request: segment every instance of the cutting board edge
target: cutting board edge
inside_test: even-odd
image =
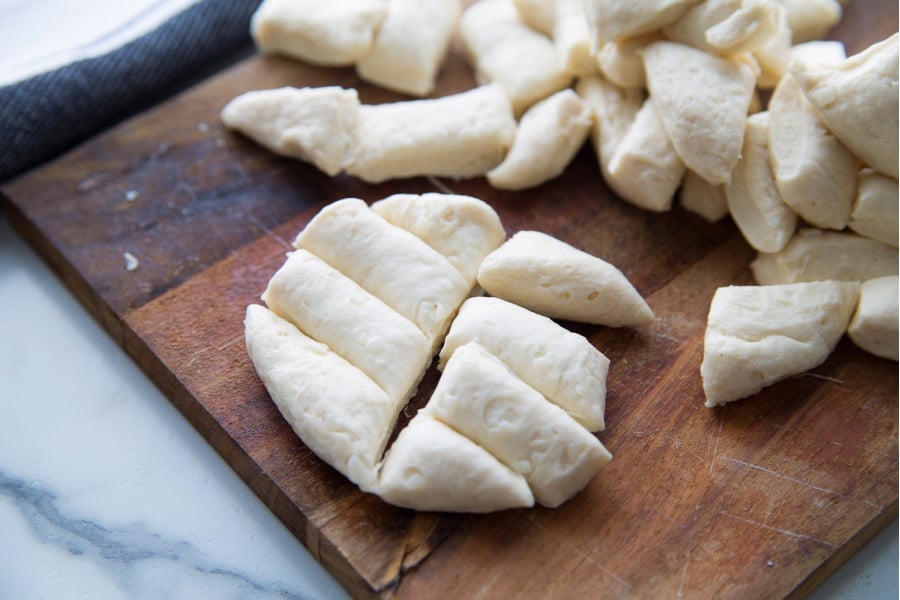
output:
[[[898,517],[898,498],[895,498],[892,503],[885,507],[881,514],[867,523],[859,530],[836,552],[821,564],[787,596],[784,600],[801,600],[807,597],[851,558]]]
[[[71,262],[53,245],[20,207],[0,187],[0,208],[7,216],[12,227],[36,253],[87,312],[126,354],[188,422],[195,431],[208,443],[257,497],[353,598],[377,600],[381,597],[369,582],[356,571],[348,559],[324,536],[310,525],[308,517],[272,481],[267,479],[254,461],[213,417],[198,403],[191,402],[189,392],[173,373],[167,370],[162,361],[127,323],[127,312],[121,320],[109,305],[93,290]]]

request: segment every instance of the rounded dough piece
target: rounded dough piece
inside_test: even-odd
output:
[[[360,107],[357,91],[333,86],[316,88],[296,88],[288,87],[247,92],[231,100],[221,111],[221,119],[226,126],[240,132],[274,153],[309,162],[328,175],[335,176],[350,164],[357,145]]]
[[[797,216],[784,202],[779,194],[769,162],[768,143],[769,118],[766,111],[748,117],[742,157],[732,175],[732,180],[726,187],[726,197],[730,213],[745,238],[754,249],[763,252],[778,252],[789,242],[796,228]]]
[[[610,360],[584,337],[568,330],[550,319],[517,305],[498,298],[476,297],[468,300],[463,304],[447,335],[440,353],[439,368],[443,369],[452,357],[457,348],[472,341],[476,341],[501,360],[523,381],[540,392],[545,398],[559,406],[589,431],[604,430],[606,383]]]
[[[824,122],[839,140],[867,165],[894,178],[898,178],[898,140],[900,136],[900,116],[898,112],[898,75],[900,32],[840,62],[815,62],[793,61],[790,66],[791,73]]]
[[[509,190],[519,190],[535,187],[560,175],[584,143],[590,132],[593,122],[589,107],[573,90],[567,89],[556,93],[532,106],[523,116],[518,126],[515,139],[503,162],[487,173],[488,182],[495,188]]]
[[[432,343],[437,344],[449,325],[450,320],[469,293],[470,287],[446,258],[410,232],[389,223],[372,211],[363,200],[348,198],[328,204],[316,215],[294,240],[294,247],[306,249],[351,279],[416,325]]]
[[[429,94],[434,89],[437,73],[444,59],[462,9],[461,0],[391,0],[387,5],[387,14],[377,31],[371,51],[361,58],[356,65],[357,72],[362,79],[388,89],[421,97]]]
[[[482,513],[512,508],[533,506],[534,498],[524,478],[501,463],[484,449],[449,427],[429,417],[418,414],[400,433],[387,453],[381,469],[377,490],[378,495],[390,504],[422,511],[437,511]]]
[[[860,173],[858,181],[857,197],[849,220],[848,227],[863,236],[880,241],[895,247],[898,247],[898,229],[900,229],[900,197],[897,180],[870,169],[863,169]]]
[[[898,301],[898,276],[894,275],[871,279],[862,283],[858,305],[848,328],[848,336],[857,346],[874,355],[898,362],[898,312],[900,308]]]
[[[249,305],[246,311],[245,324],[245,341],[252,364],[280,412],[295,432],[314,453],[365,491],[373,491],[377,478],[377,466],[400,409],[378,385],[362,372],[322,344],[311,339],[290,323],[260,305]]]
[[[596,438],[563,411],[521,380],[505,365],[476,342],[471,342],[457,348],[446,365],[431,399],[420,414],[426,414],[458,431],[484,448],[513,470],[524,476],[538,502],[553,509],[579,492],[597,472],[611,460],[611,455]]]
[[[441,254],[460,272],[470,288],[475,286],[477,271],[485,256],[501,245],[506,238],[506,233],[496,211],[487,203],[471,196],[434,193],[420,194],[395,194],[373,203],[370,208],[388,222],[412,233]]]
[[[859,282],[822,281],[768,286],[730,286],[717,289],[710,306],[704,340],[704,350],[701,372],[707,407],[713,407],[747,397],[776,382],[820,365],[832,351],[846,330],[859,295]]]
[[[760,253],[751,264],[751,269],[758,284],[765,285],[827,280],[862,281],[881,276],[898,274],[898,251],[895,247],[851,233],[825,231],[808,228],[799,230],[783,249],[776,253]]]
[[[264,0],[251,17],[250,32],[257,47],[263,52],[278,53],[318,65],[329,66],[349,66],[370,52],[375,34],[388,11],[384,0],[331,0],[326,3],[315,0]]]
[[[350,279],[309,252],[301,249],[293,252],[271,279],[262,298],[273,312],[293,323],[308,336],[324,344],[369,376],[397,403],[404,404],[413,393],[432,358],[432,345],[415,325]]]
[[[520,231],[484,259],[478,274],[478,282],[491,295],[513,302],[549,317],[616,327],[649,324],[654,318],[652,310],[620,270],[609,263],[543,233],[534,231]]]

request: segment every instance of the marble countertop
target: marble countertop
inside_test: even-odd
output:
[[[80,305],[2,216],[0,220],[0,407],[0,591],[0,598],[347,598],[347,594],[258,499]],[[60,57],[99,34],[75,26],[74,18],[89,23],[93,13],[118,9],[119,23],[132,23],[135,13],[160,16],[191,0],[137,0],[88,3],[59,0],[36,0],[30,3],[0,0],[0,76],[24,65],[54,64],[46,56]],[[898,598],[898,532],[896,520],[812,594],[813,599]],[[16,25],[31,26],[65,18],[68,27],[42,26],[42,35],[24,36]],[[10,59],[11,47],[22,53],[18,64]],[[69,50],[59,40],[69,28]]]

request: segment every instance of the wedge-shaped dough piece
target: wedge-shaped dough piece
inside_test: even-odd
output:
[[[418,194],[395,194],[372,204],[370,209],[387,221],[412,233],[445,257],[461,274],[470,288],[476,286],[478,269],[485,256],[501,245],[506,238],[506,233],[497,213],[485,202],[470,196],[433,193]]]
[[[318,88],[282,88],[247,92],[231,100],[222,110],[221,117],[226,126],[239,131],[274,153],[310,162],[329,176],[337,175],[349,164],[358,141],[360,103],[356,90],[329,86]]]
[[[498,85],[490,85],[439,98],[361,106],[357,148],[352,162],[346,171],[372,184],[391,179],[430,175],[460,178],[481,176],[501,162],[515,138],[516,124],[508,96]]]
[[[843,11],[841,4],[836,0],[775,0],[786,8],[788,23],[792,31],[794,44],[819,39],[825,36],[829,30],[840,21]]]
[[[386,17],[379,28],[371,51],[357,62],[356,69],[361,78],[382,87],[416,96],[426,96],[433,90],[439,69],[444,59],[462,9],[460,0],[390,0]]]
[[[377,492],[381,498],[393,505],[424,511],[483,513],[513,508],[534,506],[534,498],[524,478],[501,463],[486,450],[449,427],[419,413],[399,434],[386,455],[381,471]]]
[[[871,279],[862,283],[858,305],[848,328],[848,336],[856,345],[870,353],[891,360],[898,361],[898,313],[900,309],[898,302],[898,275]]]
[[[898,251],[895,247],[851,233],[830,232],[809,228],[798,231],[784,249],[776,253],[760,253],[750,266],[758,284],[765,285],[828,280],[849,280],[862,281],[881,276],[898,274]]]
[[[524,476],[538,502],[549,507],[557,507],[581,490],[588,482],[612,457],[596,437],[514,374],[510,369],[476,342],[471,342],[457,348],[447,364],[430,400],[421,412],[449,426],[480,445],[513,470]]]
[[[866,164],[885,174],[898,178],[898,137],[900,133],[898,114],[898,50],[900,34],[896,34],[839,63],[795,61],[791,63],[791,72],[829,129]]]
[[[726,195],[729,211],[744,237],[753,248],[761,252],[775,253],[783,249],[793,235],[797,225],[797,215],[784,202],[779,194],[769,162],[768,141],[769,116],[766,111],[748,117],[742,156],[732,175],[732,180],[726,187]]]
[[[478,81],[483,84],[495,82],[502,86],[511,99],[515,114],[520,115],[535,102],[569,86],[573,79],[560,62],[556,46],[550,38],[531,29],[521,19],[512,0],[480,0],[465,10],[460,21],[460,33]]]
[[[442,255],[413,234],[388,222],[372,211],[363,200],[348,198],[329,204],[320,211],[297,236],[293,243],[294,247],[306,249],[345,275],[417,326],[431,343],[436,345],[448,326],[450,320],[469,293],[470,287],[452,264]]]
[[[757,79],[757,87],[763,89],[773,89],[788,70],[790,61],[792,57],[792,32],[788,22],[786,9],[775,1],[772,5],[774,12],[774,32],[757,47],[752,52],[760,67],[760,73]]]
[[[554,25],[552,31],[552,37],[557,49],[563,68],[569,73],[576,76],[590,74],[597,71],[597,62],[595,57],[593,36],[590,30],[586,5],[582,0],[551,0],[547,2],[555,7]]]
[[[729,212],[724,185],[713,185],[689,169],[685,174],[679,194],[680,203],[687,210],[699,215],[710,222],[716,222],[726,216]]]
[[[246,312],[245,336],[248,352],[255,369],[280,412],[295,432],[314,453],[365,491],[372,492],[377,482],[377,468],[400,407],[373,380],[322,344],[311,339],[290,323],[260,305],[249,305]]]
[[[324,344],[375,381],[393,401],[402,405],[411,397],[432,356],[432,345],[416,326],[352,280],[307,251],[302,249],[293,252],[271,279],[262,297],[272,311],[291,322],[308,336]]]
[[[589,107],[572,89],[565,89],[540,101],[527,110],[520,121],[514,142],[503,162],[487,173],[487,179],[492,186],[499,189],[518,190],[535,187],[560,175],[587,139],[593,124],[593,118]]]
[[[458,347],[475,340],[501,360],[520,378],[566,412],[591,432],[604,429],[605,397],[609,360],[584,337],[568,330],[548,318],[501,299],[486,297],[476,297],[465,301],[452,325],[440,353],[440,368],[444,369]]]
[[[586,0],[589,11],[592,29],[598,42],[598,47],[607,42],[658,30],[678,20],[690,6],[697,4],[701,0]]]
[[[786,74],[777,85],[769,103],[770,124],[769,131],[769,155],[778,189],[784,202],[806,221],[817,227],[840,230],[846,226],[851,211],[860,164],[857,158],[829,131],[792,76]]]
[[[898,247],[898,229],[900,225],[898,217],[899,204],[898,195],[898,181],[869,169],[863,169],[859,175],[857,195],[848,225],[850,229],[866,237],[880,241]]]
[[[608,166],[608,176],[611,187],[624,199],[641,208],[658,212],[668,211],[672,205],[674,195],[685,173],[685,167],[675,150],[660,117],[657,105],[652,97],[647,99],[626,133],[617,146]]]
[[[617,327],[649,324],[654,318],[652,310],[621,271],[609,263],[544,233],[535,231],[520,231],[484,259],[478,274],[478,281],[487,292],[549,317]]]
[[[601,47],[597,53],[597,61],[601,73],[608,81],[622,88],[644,88],[646,84],[642,52],[647,45],[661,39],[661,35],[657,32],[608,42]]]
[[[686,166],[713,184],[727,183],[740,156],[746,120],[756,81],[753,70],[748,64],[713,55],[685,45],[667,41],[657,41],[644,49],[644,61],[648,87],[676,151]]]
[[[261,51],[282,54],[318,65],[337,66],[348,66],[364,56],[371,50],[375,33],[387,13],[385,0],[332,0],[326,3],[315,0],[265,0],[256,11],[251,19],[250,30],[254,42]]]
[[[639,89],[621,89],[598,75],[580,78],[575,86],[576,91],[589,105],[594,115],[594,127],[591,133],[591,139],[603,178],[621,196],[625,195],[616,189],[609,175],[609,165],[615,150],[630,128],[642,106],[644,101],[643,91]]]
[[[684,43],[708,52],[719,54],[728,54],[751,51],[759,47],[776,32],[778,26],[776,9],[771,0],[706,0],[689,9],[679,20],[665,28],[666,35],[673,41]]]
[[[711,301],[704,341],[704,353],[701,370],[707,407],[713,407],[749,396],[778,381],[814,368],[824,362],[846,330],[859,295],[859,282],[822,281],[771,286],[731,286],[718,289]]]

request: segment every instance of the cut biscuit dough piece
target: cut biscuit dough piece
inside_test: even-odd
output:
[[[371,206],[371,210],[392,224],[412,233],[445,257],[461,274],[470,288],[476,286],[478,269],[485,256],[501,245],[506,238],[506,233],[497,213],[487,203],[470,196],[433,193],[418,194],[396,194],[375,202]]]
[[[828,31],[840,21],[843,11],[841,4],[836,0],[774,0],[785,8],[789,26],[792,32],[793,44],[824,38]]]
[[[389,0],[387,14],[377,32],[371,51],[357,61],[356,70],[362,79],[388,89],[420,97],[428,95],[434,88],[437,75],[445,56],[462,10],[461,0]]]
[[[713,55],[689,46],[668,41],[657,41],[646,47],[643,52],[648,88],[675,149],[686,166],[713,184],[727,183],[740,156],[748,110],[753,96],[756,78],[752,68],[747,63]]]
[[[269,282],[262,298],[271,310],[294,325],[308,336],[324,344],[375,381],[393,401],[402,406],[413,394],[432,357],[432,344],[415,325],[343,274],[309,252],[301,249],[293,252]]]
[[[768,38],[763,41],[760,45],[753,49],[752,54],[760,66],[760,73],[757,79],[757,87],[761,89],[773,89],[788,70],[792,54],[792,33],[788,23],[786,9],[779,4],[773,2],[772,7],[774,14],[773,18],[774,30]]]
[[[729,212],[748,243],[757,251],[772,253],[780,251],[790,240],[797,226],[797,215],[784,203],[778,191],[769,161],[768,140],[769,116],[766,111],[748,117],[742,156],[732,175],[732,179],[725,189]]]
[[[433,395],[421,413],[446,424],[475,442],[525,478],[538,502],[552,508],[560,505],[581,490],[596,473],[611,460],[611,455],[595,437],[557,406],[549,402],[537,391],[525,383],[505,365],[476,342],[471,342],[457,348],[445,367]]]
[[[387,453],[381,469],[377,492],[384,500],[394,505],[424,511],[483,513],[512,508],[533,506],[534,498],[524,478],[501,463],[486,450],[451,428],[429,417],[419,414],[399,434]]]
[[[798,231],[784,249],[776,253],[760,253],[750,265],[757,283],[765,285],[827,280],[862,281],[881,276],[898,274],[898,248],[853,233],[835,232],[806,228]]]
[[[601,47],[597,53],[597,61],[601,73],[608,81],[622,88],[644,88],[646,84],[642,52],[646,45],[662,39],[658,31],[647,34],[608,42]]]
[[[603,179],[621,196],[625,197],[621,190],[617,190],[609,175],[609,165],[616,149],[634,121],[644,102],[644,92],[640,89],[622,89],[598,75],[579,78],[574,89],[582,97],[592,110],[594,117],[594,127],[590,135]]]
[[[771,0],[706,0],[688,9],[679,20],[666,27],[664,31],[670,40],[686,44],[705,51],[717,54],[730,54],[754,50],[764,44],[777,30],[777,12]]]
[[[837,138],[869,166],[887,175],[898,178],[898,137],[900,133],[898,114],[898,50],[900,34],[896,34],[839,63],[793,61],[789,70],[824,122]]]
[[[503,162],[487,173],[488,182],[495,188],[509,190],[519,190],[535,187],[560,175],[587,139],[593,124],[593,118],[589,107],[572,89],[566,89],[538,102],[526,111],[519,124],[514,142]]]
[[[280,412],[295,432],[314,453],[365,491],[373,492],[377,479],[377,468],[400,407],[373,380],[322,344],[311,339],[290,323],[260,305],[249,305],[244,320],[246,345],[252,364]]]
[[[297,236],[293,243],[296,248],[304,248],[345,275],[417,326],[431,343],[436,346],[460,304],[466,299],[471,289],[462,276],[445,257],[413,234],[384,220],[359,199],[347,198],[330,204],[322,209]]]
[[[604,43],[655,31],[677,21],[692,6],[697,4],[702,0],[585,0],[589,10],[590,23],[599,47]]]
[[[310,162],[329,176],[335,176],[347,167],[358,142],[360,103],[356,90],[329,86],[317,88],[282,88],[247,92],[231,100],[221,111],[221,117],[225,125],[242,133],[276,154]]]
[[[465,10],[460,20],[459,30],[477,79],[482,84],[497,82],[510,97],[515,115],[520,115],[537,101],[568,87],[572,80],[572,75],[566,71],[560,61],[556,45],[550,38],[533,30],[522,21],[512,0],[480,0]]]
[[[440,353],[439,368],[445,369],[457,348],[475,340],[505,363],[519,378],[542,394],[548,400],[559,406],[590,432],[604,429],[606,382],[610,361],[584,337],[566,329],[550,319],[515,304],[497,298],[474,297],[464,303],[450,329]]]
[[[515,303],[548,317],[616,327],[621,326],[646,325],[655,319],[652,310],[621,271],[609,263],[544,233],[535,231],[520,231],[484,259],[478,273],[478,281],[489,294]]]
[[[674,195],[685,173],[685,167],[675,150],[661,119],[654,97],[646,100],[622,139],[618,143],[607,168],[608,183],[622,198],[641,208],[657,212],[667,211],[671,208]]]
[[[569,73],[576,76],[586,75],[597,71],[597,63],[594,50],[594,40],[589,27],[585,3],[581,0],[552,0],[547,3],[553,5],[555,9],[552,37],[564,69]]]
[[[680,202],[683,208],[700,216],[710,222],[717,222],[728,214],[729,210],[724,185],[713,185],[689,169],[685,174],[679,194]]]
[[[848,337],[858,346],[869,353],[898,362],[898,313],[900,309],[898,302],[898,276],[894,275],[871,279],[862,283],[857,307],[848,328]]]
[[[701,371],[707,407],[719,406],[754,394],[767,386],[820,365],[832,351],[846,330],[859,295],[859,282],[821,281],[769,286],[731,286],[718,289],[711,301],[704,341],[704,352]]]
[[[509,98],[500,86],[495,84],[475,88],[461,93],[434,99],[426,99],[362,106],[359,113],[358,145],[345,171],[370,183],[377,183],[392,179],[429,175],[456,178],[474,177],[483,175],[502,161],[515,137],[516,125]]]
[[[859,176],[857,194],[849,222],[848,227],[860,235],[880,241],[895,247],[898,247],[898,229],[900,225],[898,217],[898,180],[869,169],[863,169]]]
[[[860,164],[858,160],[827,128],[792,76],[786,74],[776,87],[769,103],[770,124],[768,141],[769,157],[775,176],[776,185],[784,202],[803,219],[816,227],[840,230],[846,226],[852,207]]]
[[[250,32],[257,47],[263,52],[278,53],[318,65],[329,66],[349,66],[371,51],[375,33],[388,12],[385,0],[334,0],[324,3],[314,0],[265,0],[251,17]]]

